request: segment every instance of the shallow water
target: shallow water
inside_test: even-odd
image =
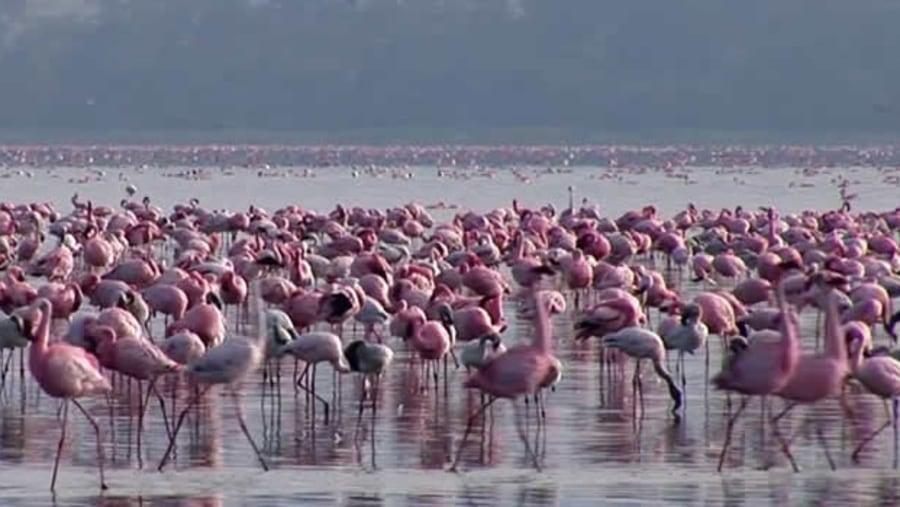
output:
[[[726,397],[708,388],[705,354],[688,357],[686,405],[680,424],[670,416],[667,392],[648,367],[643,370],[645,410],[633,403],[630,364],[623,371],[600,367],[595,343],[573,344],[570,319],[562,317],[555,320],[556,352],[565,368],[562,384],[546,398],[546,423],[538,430],[533,406],[527,424],[528,437],[538,452],[543,471],[533,470],[517,435],[511,403],[500,400],[470,435],[459,475],[446,471],[460,440],[469,414],[478,407],[478,395],[459,388],[465,372],[450,369],[447,390],[421,389],[417,372],[403,343],[391,342],[398,354],[379,390],[376,414],[367,409],[358,420],[359,386],[353,377],[345,376],[334,415],[326,426],[321,407],[312,405],[290,385],[293,365],[284,362],[279,397],[256,376],[243,385],[243,404],[251,431],[273,469],[263,474],[238,426],[231,399],[218,390],[204,399],[200,416],[190,415],[179,437],[176,460],[161,474],[154,470],[168,442],[157,403],[151,401],[145,425],[141,470],[136,455],[137,394],[120,383],[114,396],[113,431],[103,398],[85,400],[85,406],[98,420],[103,436],[110,491],[98,494],[93,434],[84,417],[72,406],[58,484],[58,505],[417,505],[588,505],[705,504],[720,505],[897,503],[900,476],[892,468],[892,440],[890,429],[872,442],[859,465],[849,458],[856,441],[884,421],[882,403],[867,395],[854,393],[855,423],[844,421],[835,402],[796,410],[779,425],[785,434],[790,424],[798,434],[792,449],[803,472],[792,474],[768,431],[761,427],[759,401],[752,401],[735,433],[734,446],[722,475],[715,472],[727,416]],[[434,170],[420,170],[410,179],[352,177],[349,170],[320,170],[305,178],[300,168],[292,176],[259,178],[255,173],[210,171],[211,178],[199,181],[160,176],[168,170],[123,173],[162,207],[197,196],[205,206],[243,208],[251,202],[271,209],[292,202],[324,209],[338,201],[368,207],[392,206],[413,199],[427,203],[440,201],[483,210],[520,198],[525,204],[565,203],[569,184],[613,215],[653,202],[667,215],[691,200],[701,207],[774,204],[786,210],[837,205],[837,191],[829,182],[839,171],[804,178],[791,169],[729,172],[696,169],[686,171],[696,183],[686,185],[659,173],[626,173],[621,181],[594,179],[606,170],[579,168],[570,173],[552,174],[525,168],[532,182],[526,184],[505,170],[486,171],[491,177],[464,179],[438,178]],[[56,402],[39,392],[30,378],[20,384],[16,362],[0,402],[0,504],[15,506],[45,506],[52,500],[47,490],[59,433]],[[0,182],[0,201],[52,200],[68,210],[68,197],[76,191],[100,204],[115,205],[124,195],[118,169],[110,169],[89,185],[68,181],[97,174],[80,168],[11,176]],[[855,183],[859,208],[878,209],[897,206],[897,189],[884,183],[884,174],[871,169],[843,170]],[[839,471],[831,472],[813,429],[799,431],[804,420],[821,424]],[[531,336],[529,324],[516,321],[504,338],[509,343]],[[316,389],[328,399],[332,393],[330,369],[320,368]],[[803,315],[805,346],[814,346],[814,315]],[[720,343],[712,339],[709,374],[718,370]],[[181,389],[176,403],[179,411],[189,393]],[[703,288],[693,285],[681,286],[689,295]],[[173,386],[159,386],[168,402]],[[791,181],[814,185],[788,187]],[[516,314],[511,303],[506,315]]]

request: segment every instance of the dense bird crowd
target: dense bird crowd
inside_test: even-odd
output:
[[[407,347],[417,359],[423,382],[447,391],[450,363],[467,371],[463,385],[487,396],[471,418],[451,468],[455,470],[474,420],[497,399],[513,400],[521,439],[535,468],[542,466],[520,426],[519,399],[537,401],[539,422],[543,417],[544,392],[562,380],[565,364],[554,355],[554,342],[598,338],[603,365],[621,374],[626,361],[634,359],[635,410],[643,410],[642,363],[646,360],[668,389],[674,423],[682,419],[688,355],[703,354],[708,368],[710,347],[721,347],[724,359],[711,383],[742,398],[730,419],[719,467],[725,463],[734,425],[752,396],[782,398],[786,408],[772,418],[772,430],[793,467],[798,467],[776,422],[795,405],[842,398],[846,381],[851,377],[875,395],[895,402],[900,391],[900,349],[894,349],[899,314],[892,304],[900,295],[900,209],[854,213],[848,208],[782,214],[776,208],[703,210],[692,205],[666,218],[651,205],[610,218],[591,206],[530,209],[517,202],[485,211],[459,211],[441,221],[416,202],[383,210],[339,205],[325,214],[293,204],[271,212],[255,205],[244,211],[209,210],[195,199],[164,211],[147,198],[110,207],[74,198],[66,212],[49,203],[0,203],[0,343],[3,382],[16,373],[11,366],[17,355],[46,394],[61,401],[62,449],[70,401],[87,417],[96,433],[101,485],[105,488],[101,428],[79,399],[108,394],[122,377],[144,383],[141,419],[153,394],[159,402],[170,444],[158,466],[169,462],[184,418],[213,386],[224,385],[233,399],[236,419],[264,469],[269,467],[246,425],[240,400],[240,382],[260,371],[270,383],[288,357],[295,359],[294,383],[322,407],[323,423],[329,423],[329,402],[316,387],[317,365],[331,366],[333,389],[341,390],[340,375],[353,372],[361,378],[359,410],[377,409],[379,380],[394,359],[394,347]],[[532,339],[514,343],[504,337],[509,325],[506,301],[516,301],[518,317],[533,322]],[[157,389],[158,379],[177,377],[194,388],[174,391],[170,403]],[[796,316],[806,310],[824,314],[822,330],[800,330]],[[553,331],[552,318],[568,312],[575,327],[563,335]],[[705,288],[690,298],[679,288],[689,278]],[[678,354],[672,374],[669,353]],[[184,399],[180,414],[175,411],[177,399]]]

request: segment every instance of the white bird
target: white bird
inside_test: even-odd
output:
[[[267,337],[242,338],[232,337],[211,348],[200,358],[189,364],[187,371],[192,380],[204,386],[188,403],[180,415],[170,439],[169,445],[158,466],[158,470],[162,470],[169,458],[175,445],[178,432],[189,410],[213,385],[220,384],[227,385],[234,402],[236,414],[242,431],[256,454],[263,469],[268,472],[268,467],[246,425],[238,392],[240,382],[259,367],[264,357]],[[270,319],[267,314],[267,324]]]
[[[266,310],[265,319],[267,341],[266,342],[266,357],[269,358],[281,355],[282,348],[298,338],[298,334],[289,316],[284,311],[277,309],[271,308]]]
[[[184,365],[190,364],[203,356],[206,350],[205,346],[200,338],[195,333],[185,330],[168,337],[161,343],[160,348],[168,357],[177,363]]]
[[[707,326],[702,322],[702,308],[695,303],[690,303],[683,308],[679,324],[668,329],[661,336],[666,350],[678,350],[678,356],[676,365],[681,374],[682,390],[686,385],[686,377],[684,365],[684,353],[692,354],[706,343],[709,334]]]
[[[351,369],[342,351],[340,338],[332,332],[310,332],[299,335],[296,339],[285,345],[280,350],[280,354],[290,354],[297,360],[304,361],[306,365],[303,371],[298,377],[295,370],[295,386],[309,393],[324,405],[325,422],[328,422],[329,406],[327,401],[315,392],[316,368],[318,363],[329,362],[337,373],[348,373]],[[309,379],[304,385],[303,381],[309,374]]]
[[[0,320],[0,364],[2,364],[2,373],[0,373],[0,391],[2,391],[11,361],[14,355],[14,349],[23,350],[29,343],[28,337],[31,333],[29,321],[25,319],[19,314],[14,312],[13,314]],[[2,356],[7,349],[9,350],[7,358],[3,361]]]
[[[634,326],[624,328],[616,332],[604,336],[601,341],[604,347],[616,349],[637,360],[633,379],[633,383],[640,397],[643,408],[643,398],[640,377],[640,365],[642,360],[647,359],[651,360],[655,371],[659,377],[665,381],[668,387],[670,395],[674,403],[671,413],[676,414],[682,403],[682,393],[671,377],[665,366],[665,349],[663,340],[658,334],[643,328]]]
[[[495,357],[503,353],[507,350],[501,339],[500,335],[495,333],[491,333],[474,340],[467,342],[461,347],[461,351],[459,357],[460,364],[466,368],[467,372],[473,369],[479,369]]]
[[[354,319],[364,325],[364,334],[363,339],[367,341],[372,333],[377,337],[379,342],[384,342],[383,337],[377,330],[375,326],[386,324],[391,318],[391,316],[378,301],[368,296],[366,296],[359,312],[354,315]]]

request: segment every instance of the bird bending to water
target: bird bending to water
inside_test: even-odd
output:
[[[663,341],[658,334],[646,329],[637,327],[629,327],[605,336],[601,339],[604,347],[620,350],[629,356],[636,359],[635,370],[632,383],[635,389],[635,395],[639,397],[643,412],[643,391],[640,376],[640,367],[642,359],[649,359],[652,363],[654,369],[658,376],[666,383],[673,402],[672,414],[678,418],[678,411],[682,404],[682,393],[673,380],[665,366],[665,349]]]

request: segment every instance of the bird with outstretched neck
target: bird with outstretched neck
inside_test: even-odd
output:
[[[464,381],[464,387],[478,389],[490,396],[469,419],[461,442],[450,470],[456,471],[467,439],[475,420],[499,398],[511,399],[516,415],[516,426],[527,453],[536,468],[541,469],[538,459],[533,451],[521,424],[516,400],[523,396],[534,396],[550,378],[557,376],[559,363],[552,354],[552,330],[544,292],[535,292],[535,333],[532,343],[513,346],[504,353],[496,356],[476,371]]]
[[[40,298],[33,303],[33,307],[41,313],[38,324],[30,338],[32,342],[29,351],[29,367],[33,376],[44,392],[52,397],[62,399],[62,429],[56,455],[50,489],[55,492],[55,488],[60,456],[65,441],[69,402],[73,403],[87,418],[94,430],[96,438],[96,447],[101,489],[108,489],[105,482],[99,426],[77,399],[88,395],[105,393],[110,390],[110,384],[100,372],[97,358],[81,348],[63,342],[49,343],[50,324],[52,316],[52,305],[48,299]]]

